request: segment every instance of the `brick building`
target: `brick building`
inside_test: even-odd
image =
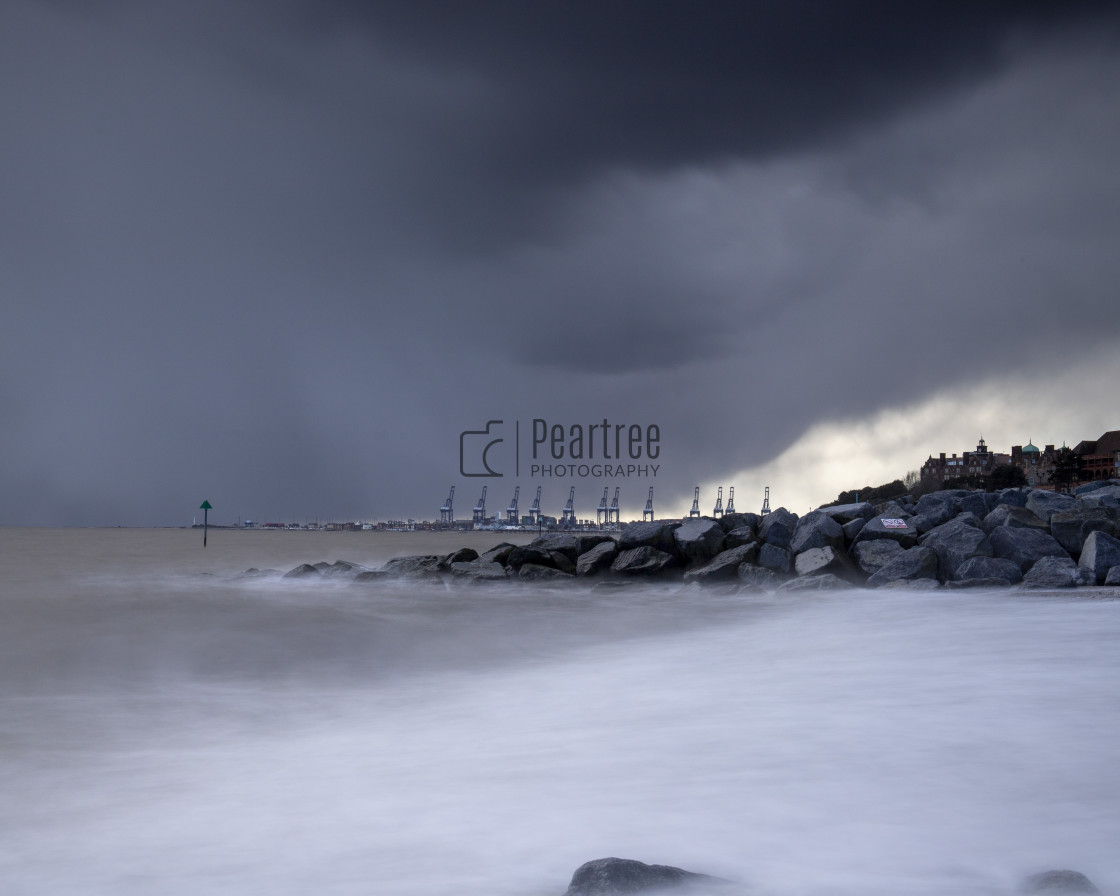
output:
[[[1096,440],[1080,442],[1074,449],[1084,459],[1084,473],[1081,481],[1094,481],[1120,477],[1120,431],[1108,431]]]
[[[943,452],[935,459],[931,454],[920,470],[922,483],[936,482],[939,486],[949,479],[967,476],[988,477],[994,467],[1011,462],[1011,455],[990,452],[982,436],[975,450],[965,452],[959,457],[955,453],[949,458]]]

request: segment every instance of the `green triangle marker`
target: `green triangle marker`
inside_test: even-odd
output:
[[[208,510],[213,508],[208,500],[204,500],[199,509],[204,509],[204,547],[208,546],[207,545],[208,519]]]

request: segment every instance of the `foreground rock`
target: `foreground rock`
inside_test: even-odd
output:
[[[1094,531],[1089,534],[1084,544],[1080,557],[1079,566],[1087,571],[1092,578],[1091,584],[1103,585],[1111,567],[1120,565],[1120,541],[1102,531]]]
[[[1100,891],[1084,874],[1071,870],[1051,870],[1030,876],[1020,885],[1019,892],[1025,896],[1099,896]]]
[[[985,556],[978,556],[969,559],[958,567],[954,580],[958,587],[965,584],[983,581],[993,581],[1002,586],[1009,586],[1021,582],[1023,578],[1019,565],[1010,560]]]
[[[867,580],[868,587],[877,588],[900,581],[910,581],[918,579],[937,579],[938,563],[938,556],[932,549],[922,546],[916,546],[900,552]]]
[[[845,537],[841,524],[831,516],[816,510],[797,520],[788,548],[796,555],[811,549],[829,547],[844,551]]]
[[[1034,588],[1072,588],[1090,584],[1090,573],[1076,565],[1070,557],[1044,557],[1032,566],[1023,579],[1024,586]]]
[[[1100,531],[1114,538],[1120,537],[1120,511],[1110,507],[1098,506],[1096,507],[1076,507],[1070,510],[1055,513],[1051,518],[1051,534],[1075,560],[1079,558],[1084,544],[1092,532]]]
[[[619,552],[610,569],[619,575],[653,577],[657,576],[668,570],[676,569],[679,565],[674,555],[650,546],[643,546]]]
[[[678,524],[653,522],[629,523],[622,528],[618,541],[619,551],[626,551],[633,548],[650,546],[666,553],[674,552],[675,546],[673,534]]]
[[[671,866],[645,864],[639,861],[610,857],[587,862],[575,871],[565,896],[618,896],[668,890],[695,885],[720,885],[728,883],[721,879]]]
[[[795,570],[798,577],[803,578],[808,577],[833,576],[849,585],[862,584],[865,577],[848,554],[831,546],[813,548],[798,554],[795,559]]]
[[[957,579],[957,571],[966,561],[975,557],[991,557],[993,553],[992,545],[982,530],[961,519],[955,519],[929,531],[919,539],[919,544],[934,551],[938,557],[938,577],[942,582]]]
[[[757,556],[759,547],[755,541],[731,549],[723,551],[706,564],[698,568],[687,571],[683,577],[686,582],[695,581],[703,583],[721,582],[736,578],[740,566],[746,563],[753,563]]]
[[[866,522],[855,539],[856,544],[872,540],[885,539],[895,541],[904,548],[909,548],[915,546],[920,533],[904,517],[876,516]]]
[[[717,521],[710,519],[698,519],[686,522],[673,531],[673,536],[677,555],[687,564],[706,563],[722,551],[724,547],[724,531]]]
[[[581,554],[576,560],[576,575],[582,577],[594,575],[609,570],[618,554],[618,548],[614,541],[608,540],[598,544]]]
[[[994,556],[1011,560],[1020,566],[1021,571],[1025,574],[1043,557],[1056,557],[1069,558],[1069,554],[1048,532],[1035,529],[1001,526],[993,530],[990,539]]]
[[[388,575],[394,577],[421,578],[434,576],[438,575],[440,564],[443,558],[433,555],[418,555],[395,558],[391,559],[385,566],[383,571]]]

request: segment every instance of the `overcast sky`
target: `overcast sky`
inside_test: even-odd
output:
[[[489,510],[502,510],[520,483],[522,511],[541,484],[546,512],[557,513],[575,483],[579,516],[592,516],[604,486],[621,486],[624,517],[639,515],[651,483],[659,516],[685,514],[697,483],[708,511],[717,485],[735,486],[738,509],[757,510],[767,484],[773,501],[801,513],[847,489],[900,477],[933,453],[969,450],[982,433],[991,447],[1083,440],[1120,427],[1120,15],[1110,3],[506,2],[191,2],[8,0],[0,7],[0,523],[47,525],[186,525],[209,498],[215,522],[435,518],[451,484],[463,518],[487,483]],[[458,435],[496,419],[525,431],[535,417],[552,424],[656,424],[661,436],[656,479],[582,479],[521,477],[461,478]]]

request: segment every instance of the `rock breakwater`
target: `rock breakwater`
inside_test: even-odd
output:
[[[948,490],[922,496],[897,498],[884,504],[857,503],[820,508],[801,517],[781,507],[764,516],[749,513],[691,520],[630,523],[617,535],[553,532],[520,547],[502,543],[481,555],[467,548],[445,556],[424,555],[395,558],[376,571],[343,562],[303,564],[286,573],[286,577],[351,577],[360,582],[431,577],[463,584],[526,581],[553,584],[587,581],[674,581],[750,591],[791,591],[850,588],[1067,588],[1114,585],[1120,581],[1120,479],[1089,484],[1068,495],[1024,488],[998,491]]]

